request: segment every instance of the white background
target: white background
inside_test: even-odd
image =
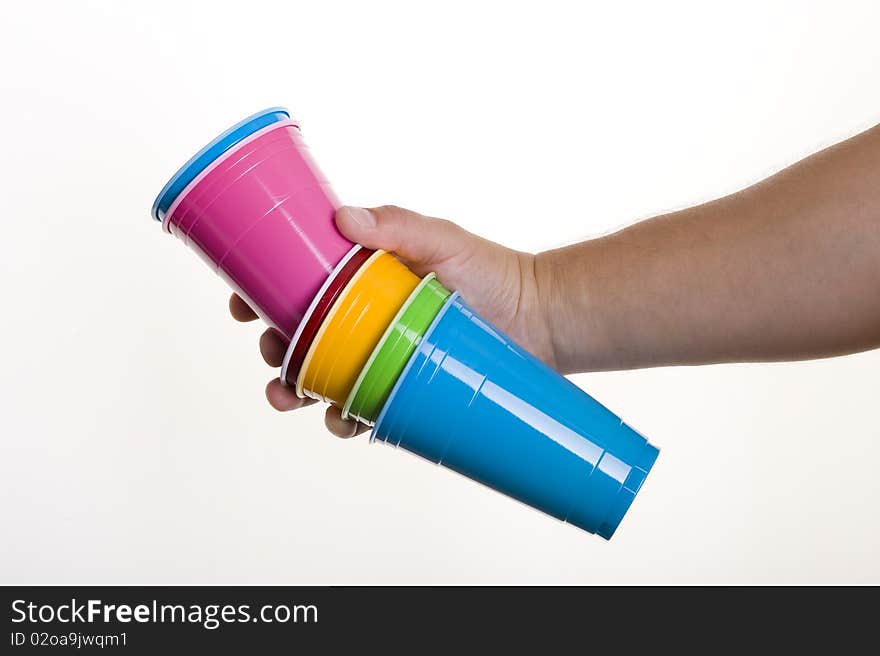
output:
[[[256,354],[260,326],[235,324],[226,313],[227,288],[202,262],[149,218],[150,202],[169,176],[200,146],[238,119],[266,106],[286,104],[300,120],[313,151],[346,203],[394,203],[456,220],[470,230],[519,249],[539,250],[607,232],[637,219],[723,195],[879,121],[880,6],[875,2],[452,3],[249,2],[22,2],[6,9],[0,27],[0,80],[3,320],[0,350],[0,583],[338,583],[880,582],[880,430],[877,413],[880,352],[812,363],[688,368],[582,375],[575,380],[662,448],[660,460],[611,543],[541,515],[437,466],[361,438],[345,442],[326,435],[318,407],[285,416],[269,409],[262,388],[272,373]]]

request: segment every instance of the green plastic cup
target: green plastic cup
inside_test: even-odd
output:
[[[391,322],[364,365],[343,407],[342,418],[353,418],[373,426],[393,386],[433,320],[451,293],[436,280],[434,273],[428,273],[407,299]]]

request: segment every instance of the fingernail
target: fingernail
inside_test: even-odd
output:
[[[374,228],[376,225],[376,220],[374,215],[369,210],[358,207],[346,207],[345,210],[349,217],[356,223],[362,227],[367,228]]]

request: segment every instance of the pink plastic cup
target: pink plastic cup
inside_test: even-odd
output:
[[[170,208],[165,222],[170,231],[185,240],[192,227],[203,216],[231,180],[236,179],[246,173],[256,157],[269,159],[290,146],[290,139],[284,131],[280,131],[277,123],[255,133],[207,167],[204,172],[192,181],[190,190],[185,190]],[[234,217],[243,215],[254,221],[260,217],[253,215],[252,202],[253,186],[260,183],[258,178],[238,181],[248,189],[241,188],[239,193],[224,201],[229,204],[224,215],[215,217],[214,224],[228,216]],[[250,221],[238,219],[230,228],[234,231],[246,229],[250,225]],[[222,169],[224,174],[214,173],[216,169]]]
[[[256,132],[219,157],[187,185],[169,208],[164,219],[165,226],[194,250],[249,303],[261,318],[289,339],[293,336],[314,296],[336,265],[354,245],[335,228],[334,213],[341,204],[310,154],[298,128],[292,121],[280,121]]]

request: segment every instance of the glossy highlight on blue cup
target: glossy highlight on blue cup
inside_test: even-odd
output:
[[[630,506],[660,451],[595,399],[523,349],[471,310],[456,293],[452,295],[434,320],[398,380],[375,425],[372,436],[454,470],[559,519],[609,540]]]

